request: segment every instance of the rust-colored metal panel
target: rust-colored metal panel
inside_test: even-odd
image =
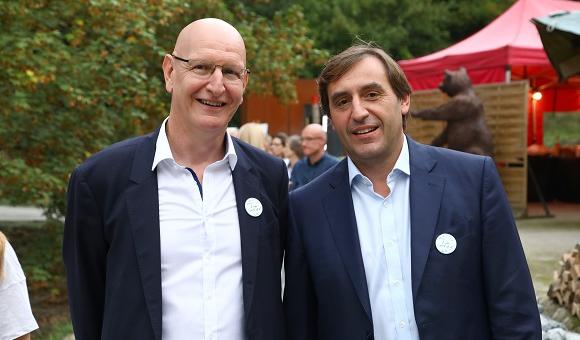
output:
[[[269,134],[274,134],[278,132],[284,132],[288,134],[299,134],[304,126],[304,105],[312,104],[314,100],[318,100],[316,83],[314,79],[300,79],[296,81],[297,98],[297,102],[291,103],[284,105],[277,99],[273,96],[269,95],[249,94],[245,99],[241,120],[241,124],[252,121],[269,124]]]

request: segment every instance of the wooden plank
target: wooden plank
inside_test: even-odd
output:
[[[527,112],[529,84],[525,81],[520,81],[507,84],[495,84],[475,85],[474,89],[481,99],[484,105],[486,121],[490,129],[495,146],[494,159],[497,163],[507,163],[520,164],[521,168],[499,168],[498,171],[515,215],[522,213],[527,206]],[[420,142],[428,144],[443,130],[445,122],[427,121],[410,118],[407,122],[407,133],[413,138]],[[411,110],[418,110],[443,104],[449,99],[440,90],[429,90],[427,91],[418,91],[412,94],[411,103]]]

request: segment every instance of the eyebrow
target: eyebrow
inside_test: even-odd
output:
[[[385,91],[384,87],[380,84],[376,82],[372,82],[370,83],[365,85],[360,88],[359,91],[378,90],[385,92]],[[350,94],[346,91],[341,91],[334,93],[330,98],[331,101],[335,101],[337,99],[341,97]]]

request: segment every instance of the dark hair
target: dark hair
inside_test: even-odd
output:
[[[319,76],[317,80],[320,99],[321,112],[331,117],[329,106],[328,88],[329,84],[339,79],[351,69],[356,64],[367,56],[372,56],[378,59],[384,65],[388,81],[398,99],[401,100],[413,93],[404,73],[400,67],[384,50],[370,43],[364,44],[357,44],[350,47],[337,55],[333,56],[326,64]],[[403,126],[405,126],[407,115],[403,115]]]
[[[282,132],[278,132],[272,136],[272,139],[276,138],[280,139],[282,146],[285,147],[288,136],[286,133]]]
[[[288,148],[292,151],[297,155],[299,159],[303,158],[303,152],[301,142],[301,137],[297,135],[292,135],[287,138],[287,142]]]

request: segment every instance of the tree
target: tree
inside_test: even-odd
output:
[[[249,2],[252,9],[265,15],[297,4],[302,7],[317,47],[329,51],[333,54],[340,52],[359,39],[375,42],[397,60],[422,56],[448,46],[464,38],[482,28],[512,4],[515,0],[482,0],[478,1],[460,0],[329,0],[325,1],[311,0],[282,0],[276,1],[257,0]],[[309,65],[308,70],[302,75],[314,77],[320,72],[318,65]]]
[[[0,198],[12,204],[33,204],[43,207],[49,217],[58,217],[64,214],[66,185],[70,171],[84,159],[113,142],[154,129],[168,112],[169,95],[165,93],[160,65],[164,54],[171,50],[179,29],[195,19],[208,16],[223,18],[238,27],[246,39],[249,65],[252,70],[250,91],[270,92],[287,101],[295,98],[294,85],[297,70],[324,57],[324,53],[314,48],[299,7],[292,7],[275,12],[271,20],[255,13],[242,5],[228,7],[224,1],[214,0],[185,2],[176,0],[122,1],[99,0],[53,1],[28,1],[1,2],[0,59],[0,143]]]

